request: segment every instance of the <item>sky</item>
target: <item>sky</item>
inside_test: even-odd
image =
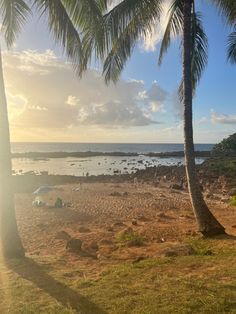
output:
[[[179,102],[177,94],[178,85],[181,79],[181,55],[178,41],[174,40],[160,68],[157,63],[160,42],[167,20],[164,14],[160,24],[153,28],[152,34],[144,39],[140,39],[117,84],[106,86],[99,70],[92,66],[80,81],[62,55],[60,47],[55,44],[47,29],[46,21],[34,15],[24,28],[11,51],[5,50],[3,45],[3,63],[12,141],[49,142],[76,142],[163,143],[183,143],[183,129],[182,106]],[[226,55],[227,36],[230,30],[226,26],[218,15],[216,9],[206,4],[207,1],[197,1],[197,7],[202,13],[205,29],[209,39],[209,61],[194,98],[194,139],[196,143],[215,143],[235,132],[236,120],[236,112],[235,108],[236,96],[235,88],[236,66],[227,62]]]

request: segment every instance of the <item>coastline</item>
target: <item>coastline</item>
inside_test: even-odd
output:
[[[124,183],[126,182],[134,184],[135,180],[138,183],[147,183],[156,186],[164,186],[172,189],[187,190],[187,182],[185,168],[183,165],[161,165],[153,167],[148,167],[144,169],[140,169],[133,173],[119,174],[120,173],[113,174],[91,175],[87,176],[65,175],[55,175],[45,172],[38,174],[31,172],[19,175],[14,175],[13,180],[14,190],[17,192],[25,192],[32,191],[41,185],[55,185],[89,183]],[[236,160],[232,159],[224,160],[224,164],[221,159],[208,159],[202,164],[196,166],[197,170],[203,190],[207,193],[209,192],[222,194],[227,193],[230,189],[235,187],[236,181],[236,170],[235,166]]]
[[[104,157],[108,156],[117,157],[134,157],[138,156],[155,157],[165,158],[172,157],[184,157],[184,151],[162,152],[151,152],[147,153],[129,152],[103,152],[87,151],[85,152],[34,152],[16,153],[12,153],[12,158],[27,158],[31,159],[52,158],[64,158],[71,157],[75,158],[94,157]],[[195,157],[210,157],[211,155],[211,151],[195,151]]]

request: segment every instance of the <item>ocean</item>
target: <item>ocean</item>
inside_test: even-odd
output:
[[[26,158],[13,158],[12,162],[15,174],[22,174],[32,172],[39,174],[42,172],[47,172],[48,174],[61,175],[88,176],[86,175],[107,175],[131,173],[136,171],[139,169],[161,165],[177,165],[184,164],[184,158],[178,157],[174,157],[164,158],[143,156],[142,154],[153,152],[155,153],[168,152],[183,151],[184,147],[183,144],[138,144],[132,143],[130,144],[100,143],[19,143],[12,143],[12,153],[39,152],[85,152],[89,151],[94,152],[113,152],[138,153],[138,156],[128,156],[124,157],[120,156],[100,156],[81,158],[70,157],[64,158],[38,158],[34,159]],[[212,150],[213,144],[195,144],[195,150],[202,151],[207,151]],[[196,158],[196,163],[201,164],[204,160],[204,158]]]
[[[164,152],[168,152],[183,151],[185,145],[181,144],[171,143],[167,144],[159,143],[142,144],[130,143],[12,143],[12,153],[29,152],[85,152],[89,151],[96,152],[117,152],[144,153],[155,152],[153,153]],[[195,150],[200,151],[207,151],[211,150],[214,144],[195,144]]]

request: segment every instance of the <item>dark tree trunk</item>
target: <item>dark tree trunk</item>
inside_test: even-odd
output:
[[[0,51],[0,235],[2,252],[4,257],[9,258],[16,257],[20,257],[24,256],[24,251],[18,231],[16,221],[14,205],[14,196],[12,182],[12,173],[11,154],[10,145],[9,126],[4,82],[2,65],[1,50]]]
[[[184,0],[183,12],[184,16],[183,37],[183,69],[184,91],[184,126],[185,148],[186,176],[187,175],[188,186],[193,210],[198,224],[199,230],[204,236],[212,236],[225,233],[225,229],[216,219],[210,211],[204,201],[196,171],[194,152],[193,134],[192,115],[192,91],[191,68],[191,17],[193,0]]]

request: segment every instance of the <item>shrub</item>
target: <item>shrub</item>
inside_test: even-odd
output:
[[[127,229],[121,233],[117,235],[117,240],[123,242],[124,242],[129,246],[142,246],[144,241],[144,239],[141,235],[136,232],[135,232],[130,228]]]
[[[236,206],[236,195],[232,197],[230,201],[230,203],[232,206]]]

